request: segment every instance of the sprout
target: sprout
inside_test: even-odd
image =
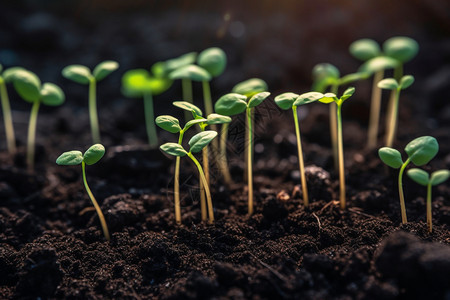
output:
[[[303,199],[305,207],[308,207],[309,203],[307,186],[304,165],[300,133],[297,110],[298,106],[314,102],[325,96],[321,93],[315,92],[308,92],[310,93],[305,93],[300,96],[294,93],[285,93],[275,97],[275,102],[281,109],[286,110],[291,108],[293,112],[297,141],[298,154],[300,175],[301,175],[301,180],[303,196]]]
[[[398,177],[398,186],[400,202],[402,222],[403,224],[407,223],[407,219],[402,183],[402,179],[404,171],[408,164],[411,162],[417,166],[421,166],[426,164],[435,157],[439,149],[439,146],[436,139],[430,136],[423,136],[415,139],[406,145],[405,150],[409,158],[404,162],[399,151],[389,147],[383,147],[378,150],[379,158],[387,165],[396,169],[401,168]]]
[[[65,100],[65,96],[63,92],[59,87],[52,83],[47,83],[41,84],[41,82],[37,75],[24,69],[17,69],[10,75],[15,89],[20,96],[27,102],[33,103],[30,115],[27,144],[27,162],[28,170],[31,171],[34,169],[34,159],[35,143],[36,127],[39,108],[41,103],[50,106],[60,106]]]
[[[407,174],[411,179],[417,183],[427,187],[427,198],[426,203],[427,201],[426,209],[427,221],[428,229],[431,234],[432,230],[432,208],[431,204],[432,194],[432,186],[438,185],[442,183],[447,180],[450,176],[450,170],[439,170],[432,173],[431,176],[425,171],[417,168],[413,168],[408,170]]]
[[[103,61],[97,65],[94,69],[92,73],[88,67],[81,65],[70,65],[66,67],[62,70],[62,75],[66,78],[81,84],[89,84],[89,112],[91,127],[92,138],[94,143],[101,143],[100,134],[98,118],[97,112],[96,97],[96,86],[97,82],[103,79],[119,67],[118,63],[114,61]]]
[[[394,94],[394,104],[393,111],[389,114],[390,118],[387,129],[386,140],[386,146],[392,147],[394,141],[397,128],[397,121],[399,102],[400,91],[409,87],[414,81],[414,77],[410,75],[404,75],[401,79],[399,84],[394,78],[389,78],[382,80],[378,83],[378,87],[381,89],[393,90]]]
[[[154,111],[153,96],[156,96],[166,91],[171,86],[172,82],[171,80],[165,77],[152,76],[146,69],[134,69],[126,72],[122,77],[122,91],[125,96],[132,98],[143,98],[144,102],[144,112],[148,141],[149,145],[153,148],[157,147],[158,143],[158,139],[154,119]]]
[[[247,121],[246,132],[247,142],[247,165],[248,197],[248,213],[249,215],[253,214],[253,176],[252,172],[253,152],[253,109],[264,101],[271,94],[268,92],[260,92],[250,97],[247,103],[243,100],[248,98],[246,96],[234,93],[223,96],[216,102],[215,111],[223,115],[231,115],[246,111]]]
[[[65,152],[58,157],[56,161],[57,165],[77,165],[81,164],[82,168],[83,183],[90,199],[93,204],[99,218],[105,238],[109,241],[110,237],[109,231],[103,214],[97,202],[88,185],[86,178],[85,165],[92,165],[96,163],[103,157],[105,153],[105,149],[103,145],[99,144],[92,145],[83,155],[81,151],[73,151]]]
[[[337,107],[336,113],[337,125],[337,140],[338,156],[339,168],[340,190],[340,205],[341,209],[345,209],[346,205],[346,191],[345,182],[344,161],[343,148],[342,125],[341,109],[343,102],[353,95],[355,88],[351,87],[346,90],[340,98],[337,98],[335,94],[331,93],[325,94],[322,98],[318,99],[321,102],[326,104],[331,103],[331,104],[335,103]]]
[[[208,212],[209,218],[209,223],[214,223],[214,215],[211,196],[209,186],[208,184],[202,168],[198,160],[194,157],[192,153],[196,153],[201,151],[205,147],[217,136],[217,132],[213,131],[204,131],[195,135],[190,139],[188,143],[190,147],[189,152],[184,149],[182,145],[175,143],[166,143],[160,146],[160,149],[166,153],[178,157],[182,157],[187,155],[194,163],[198,169],[200,175],[200,179],[203,183],[207,199]],[[204,220],[203,214],[203,206],[202,209],[202,220]]]

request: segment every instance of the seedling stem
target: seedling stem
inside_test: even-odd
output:
[[[100,143],[100,135],[98,117],[97,113],[96,94],[96,80],[93,76],[89,80],[89,112],[91,127],[91,131],[94,145]]]
[[[430,181],[427,186],[427,202],[426,207],[427,223],[430,234],[432,231],[432,207],[431,203],[432,197],[432,182]]]
[[[411,160],[411,158],[408,158],[402,165],[399,172],[398,182],[398,186],[400,202],[401,214],[402,220],[402,224],[406,224],[407,222],[406,208],[405,205],[403,189],[402,180],[403,175],[404,171]]]
[[[296,134],[297,142],[299,165],[301,180],[303,199],[305,207],[308,207],[309,203],[309,199],[308,194],[306,179],[304,168],[304,164],[302,148],[298,118],[297,110],[297,106],[294,105],[292,108],[294,118]]]
[[[332,148],[333,152],[334,164],[335,170],[338,170],[339,161],[338,156],[338,144],[337,121],[337,104],[331,102],[329,111],[330,117],[330,129]],[[338,90],[340,86],[336,83],[331,86],[330,92],[337,95]]]
[[[233,183],[231,176],[228,166],[226,151],[227,143],[227,137],[228,133],[229,123],[224,123],[221,128],[220,149],[220,166],[222,170],[222,175],[224,176],[224,180],[227,185],[229,186]]]
[[[391,147],[392,147],[394,141],[397,128],[397,121],[399,102],[400,89],[396,89],[392,90],[393,100],[392,104],[391,111],[389,114],[390,120],[388,124],[387,125],[388,130],[387,133],[386,142],[386,146]]]
[[[152,148],[154,148],[158,146],[158,140],[157,136],[156,127],[154,123],[154,115],[153,98],[152,93],[148,92],[143,94],[144,102],[144,109],[146,126],[149,144]]]
[[[248,135],[248,140],[247,161],[247,168],[248,168],[247,172],[248,178],[247,176],[248,186],[248,214],[251,215],[253,214],[253,186],[252,165],[252,156],[253,152],[252,141],[253,130],[252,125],[252,108],[247,108],[246,111],[247,115]]]
[[[377,143],[377,138],[379,127],[379,119],[380,115],[381,103],[382,90],[377,86],[378,82],[382,80],[384,76],[384,70],[380,70],[375,73],[373,79],[371,102],[370,115],[369,120],[368,137],[367,148],[371,149],[375,148]]]
[[[181,207],[180,202],[179,185],[179,181],[180,163],[181,157],[177,155],[176,159],[175,170],[174,186],[174,190],[175,214],[176,223],[181,224]],[[179,145],[181,145],[183,139],[184,133],[184,131],[180,131],[178,142]]]
[[[35,143],[36,129],[38,113],[40,105],[40,101],[35,101],[33,104],[30,115],[27,144],[27,162],[28,170],[31,171],[34,169],[34,161]]]
[[[342,102],[337,104],[337,123],[338,145],[339,168],[340,188],[340,207],[343,211],[344,210],[346,206],[346,191],[345,182],[344,163],[343,146],[342,125],[342,121],[341,112]]]
[[[183,78],[181,79],[182,83],[182,90],[183,100],[188,102],[193,103],[192,81],[192,80],[188,78]],[[192,119],[192,115],[187,111],[184,111],[185,122],[190,121],[188,120]]]
[[[16,148],[15,143],[16,145],[12,120],[10,104],[9,99],[7,92],[5,81],[1,76],[0,79],[0,94],[2,106],[4,120],[5,132],[6,130],[7,147],[10,154],[14,154],[16,152]]]

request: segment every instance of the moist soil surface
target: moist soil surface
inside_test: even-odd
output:
[[[99,99],[111,98],[111,106],[103,99],[104,109],[99,108],[102,138],[108,152],[98,164],[87,167],[87,180],[103,211],[111,233],[109,243],[103,236],[98,218],[83,187],[80,166],[66,167],[56,165],[55,160],[63,151],[84,150],[91,144],[86,104],[87,88],[58,78],[66,93],[68,104],[58,108],[43,108],[39,117],[35,172],[27,172],[25,162],[28,107],[9,86],[18,141],[18,154],[8,155],[3,142],[0,157],[0,299],[343,299],[450,299],[450,189],[447,182],[433,189],[433,232],[429,233],[426,225],[425,188],[414,183],[405,176],[404,183],[408,224],[401,225],[397,186],[397,171],[386,168],[378,158],[376,150],[365,150],[368,103],[366,95],[370,95],[370,83],[357,85],[358,94],[344,104],[344,140],[347,192],[347,209],[341,210],[338,203],[339,183],[329,145],[328,106],[316,104],[306,108],[300,120],[310,202],[307,209],[303,204],[292,115],[288,112],[280,111],[273,102],[273,97],[290,85],[277,83],[270,99],[256,110],[254,172],[255,213],[247,216],[247,186],[244,180],[244,120],[237,116],[230,127],[228,156],[233,185],[225,185],[218,171],[212,166],[211,190],[216,221],[212,224],[201,222],[197,170],[188,159],[182,159],[181,175],[182,225],[175,224],[173,200],[173,159],[145,145],[144,119],[140,101],[125,99],[119,95],[120,75],[112,75],[111,81],[99,85]],[[450,167],[450,105],[431,102],[424,108],[421,103],[444,88],[445,84],[429,87],[426,93],[413,88],[402,96],[401,103],[411,102],[400,112],[398,136],[395,147],[402,150],[409,141],[421,135],[433,135],[441,145],[438,155],[425,169],[431,171]],[[238,59],[231,54],[230,70],[222,83],[218,82],[212,91],[216,96],[228,92],[238,77]],[[41,12],[23,11],[12,6],[9,10],[17,16],[43,17]],[[35,73],[60,73],[60,64],[46,69],[35,62]],[[168,100],[158,108],[157,115],[165,113],[182,114],[172,108]],[[13,30],[24,38],[32,28],[17,25]],[[175,141],[175,135],[159,132],[161,142]],[[166,99],[178,99],[180,90],[174,87]],[[75,55],[60,60],[67,64],[76,62],[79,57]],[[428,66],[414,67],[421,78]],[[436,52],[434,60],[445,62],[446,56]],[[18,43],[15,47],[23,54],[28,46]],[[432,49],[437,45],[424,43],[424,49]],[[62,21],[47,15],[50,23]],[[72,28],[72,36],[83,35]],[[74,20],[63,25],[70,29]]]

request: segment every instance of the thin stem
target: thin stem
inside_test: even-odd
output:
[[[228,133],[229,123],[224,123],[226,124],[222,124],[221,130],[220,149],[220,165],[222,173],[225,183],[229,186],[233,183],[230,172],[228,167],[227,156],[226,148],[227,144],[227,139]]]
[[[7,92],[6,85],[4,79],[0,77],[0,94],[2,106],[4,121],[7,143],[7,147],[10,154],[15,154],[16,150],[16,146],[14,130],[12,121],[12,117],[9,99]]]
[[[293,106],[292,108],[293,112],[297,141],[298,154],[299,164],[299,168],[301,179],[302,187],[303,199],[305,207],[308,207],[309,203],[308,192],[305,173],[303,156],[302,149],[300,130],[299,126],[297,110],[297,106]]]
[[[35,101],[33,104],[30,115],[28,132],[27,147],[27,161],[28,171],[31,171],[30,172],[34,170],[34,163],[35,147],[35,143],[36,129],[38,113],[40,105],[40,101]]]
[[[158,145],[158,140],[154,118],[153,97],[151,93],[145,93],[144,96],[144,108],[146,127],[148,137],[148,141],[151,148],[156,148]]]
[[[408,158],[403,164],[399,172],[398,183],[399,196],[400,200],[401,214],[402,220],[402,224],[406,224],[407,223],[407,219],[405,203],[404,198],[402,180],[403,174],[406,167],[409,163],[410,162],[410,158]]]
[[[431,203],[432,197],[432,186],[430,181],[427,186],[427,208],[426,207],[427,213],[427,218],[428,230],[431,234],[432,230],[432,207]]]
[[[188,102],[193,103],[192,83],[192,81],[191,80],[187,78],[184,78],[181,80],[182,84],[182,90],[183,100]],[[192,114],[188,111],[184,111],[185,121],[186,122],[192,119]]]
[[[83,182],[86,190],[90,199],[93,204],[99,218],[102,227],[103,233],[107,241],[111,240],[110,239],[110,236],[106,221],[100,207],[97,202],[88,185],[86,178],[85,166],[85,162],[83,160],[82,164],[82,168]]]
[[[392,110],[390,117],[391,118],[389,123],[390,125],[388,129],[389,129],[387,133],[386,144],[387,147],[392,147],[394,141],[397,128],[398,109],[399,105],[399,100],[400,90],[396,89],[398,90],[395,90],[394,99]]]
[[[386,116],[386,142],[388,139],[388,135],[389,133],[392,129],[392,122],[391,120],[394,113],[395,108],[396,96],[397,91],[395,90],[391,90]],[[403,65],[401,64],[394,69],[394,77],[398,83],[403,75]]]
[[[247,108],[247,121],[248,125],[247,129],[248,135],[248,139],[247,160],[247,167],[248,199],[248,214],[251,215],[253,214],[253,188],[252,167],[252,159],[253,153],[252,142],[253,136],[252,138],[253,133],[252,124],[252,108]]]
[[[197,167],[199,172],[200,178],[200,179],[203,183],[204,186],[207,199],[208,209],[209,219],[209,223],[213,223],[214,221],[214,214],[213,209],[211,196],[209,186],[207,183],[203,170],[200,164],[196,158],[190,152],[186,155],[188,155]]]
[[[180,202],[179,183],[180,163],[181,157],[177,155],[176,160],[175,168],[174,183],[174,191],[175,219],[177,223],[177,224],[181,224],[181,207]],[[180,143],[181,146],[184,133],[183,131],[180,131],[178,143],[179,145]]]
[[[337,133],[337,118],[336,120],[337,112],[337,105],[333,102],[334,103],[330,103],[329,113],[330,117],[330,131],[332,148],[333,154],[335,171],[337,171],[339,167],[338,164],[339,163],[338,156]],[[337,94],[339,86],[338,84],[333,84],[331,87],[331,93]]]
[[[375,73],[373,79],[372,92],[371,101],[370,116],[369,120],[368,137],[367,148],[372,149],[376,147],[377,143],[377,139],[379,127],[379,120],[380,116],[381,102],[382,90],[377,86],[378,82],[382,80],[384,76],[384,70],[380,70]]]
[[[339,169],[340,191],[340,207],[343,211],[346,207],[346,191],[345,180],[344,163],[343,146],[342,123],[341,110],[342,104],[338,104],[337,107],[337,120],[338,142],[338,149],[339,165]]]
[[[213,109],[212,100],[211,96],[210,85],[208,81],[202,81],[203,94],[205,111],[206,116],[207,116],[213,113]],[[211,144],[212,146],[213,152],[215,155],[218,151],[219,147],[218,140],[214,139]],[[211,130],[218,131],[216,126],[217,125],[214,124],[210,125]],[[217,157],[217,156],[218,155],[214,156]]]
[[[91,78],[90,80],[89,87],[89,111],[91,127],[91,131],[92,137],[94,144],[100,143],[101,142],[98,118],[97,110],[96,97],[96,82],[95,78]]]

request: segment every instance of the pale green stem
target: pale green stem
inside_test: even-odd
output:
[[[36,131],[36,129],[38,113],[40,105],[40,101],[35,101],[33,104],[30,115],[28,132],[27,147],[27,164],[29,172],[34,170],[35,141]]]
[[[427,186],[427,205],[426,203],[427,209],[427,218],[428,230],[431,234],[432,230],[432,205],[431,200],[432,202],[432,185],[430,181]]]
[[[202,81],[203,95],[204,98],[205,114],[207,116],[213,113],[213,107],[210,88],[210,85],[208,81]],[[212,145],[212,150],[215,155],[218,151],[219,147],[218,142],[215,138],[211,143]],[[217,132],[217,127],[215,124],[211,124],[213,125],[210,125],[211,130],[213,130]],[[217,155],[214,156],[217,157]]]
[[[154,120],[155,119],[154,114],[153,98],[151,93],[145,93],[144,96],[144,108],[146,127],[148,137],[148,141],[151,148],[156,148],[158,145],[158,140],[155,123]]]
[[[402,224],[406,224],[407,223],[407,219],[405,203],[404,198],[402,180],[403,174],[405,169],[410,162],[410,158],[408,158],[403,164],[399,172],[398,182],[398,186],[400,202],[401,214],[402,220]]]
[[[107,241],[111,240],[110,239],[110,236],[106,221],[100,207],[97,202],[88,185],[86,178],[85,166],[85,162],[83,160],[82,163],[82,168],[83,182],[86,190],[90,199],[93,204],[99,218],[102,227],[103,233]]]
[[[227,144],[227,139],[229,123],[224,123],[226,124],[222,124],[221,132],[220,147],[220,161],[221,161],[220,165],[222,173],[225,183],[229,186],[233,183],[230,172],[228,167],[227,156],[226,148]]]
[[[175,168],[174,183],[174,189],[175,219],[177,223],[177,224],[181,224],[181,209],[180,200],[179,185],[179,181],[180,163],[181,157],[177,155],[176,160]],[[181,146],[184,133],[183,131],[180,131],[179,139],[177,143]]]
[[[7,147],[10,154],[15,154],[16,150],[16,146],[14,130],[13,126],[12,117],[9,99],[7,92],[6,85],[4,79],[0,77],[0,94],[2,106],[6,136],[7,143]]]
[[[99,125],[97,110],[96,97],[96,82],[95,78],[91,78],[89,84],[89,111],[91,127],[91,131],[93,142],[94,144],[101,143]]]
[[[340,191],[340,207],[343,211],[346,207],[346,196],[345,175],[344,164],[343,143],[342,124],[342,120],[341,111],[342,103],[337,105],[337,121],[338,147],[339,169]]]
[[[209,186],[207,183],[203,170],[200,164],[197,159],[193,156],[191,152],[190,152],[186,155],[188,155],[197,167],[199,172],[200,178],[200,179],[203,183],[205,190],[207,199],[208,209],[209,219],[209,223],[213,223],[214,221],[214,214],[213,209],[211,196]]]
[[[297,142],[298,154],[299,164],[299,168],[301,179],[302,187],[303,199],[305,207],[308,207],[309,203],[308,192],[307,186],[306,179],[304,164],[302,149],[301,138],[299,124],[297,110],[297,106],[293,106],[292,108],[293,112],[296,134]]]
[[[182,88],[183,100],[188,102],[193,103],[192,83],[192,81],[188,78],[184,78],[181,80],[182,84]],[[187,122],[192,119],[192,114],[188,111],[184,111],[185,121],[186,122]]]
[[[377,143],[377,139],[379,127],[379,120],[380,116],[381,102],[382,90],[377,86],[378,82],[382,80],[384,76],[384,70],[380,70],[375,73],[373,79],[371,102],[370,114],[368,132],[368,137],[367,148],[372,149],[376,147]]]
[[[391,121],[392,119],[392,115],[394,112],[396,99],[396,95],[397,91],[395,90],[391,90],[386,116],[386,140],[388,139],[388,135],[391,130],[392,125]],[[397,81],[398,82],[400,81],[402,76],[403,76],[403,65],[401,64],[395,68],[394,71],[394,77]]]
[[[338,157],[338,149],[337,134],[338,136],[337,129],[337,105],[333,102],[331,103],[330,104],[330,108],[329,112],[330,116],[330,130],[331,140],[333,155],[335,171],[338,171],[339,165],[338,167],[339,162]],[[339,86],[338,84],[333,84],[331,87],[331,93],[337,94]]]
[[[394,104],[392,108],[392,113],[391,111],[390,116],[391,120],[390,120],[387,134],[386,145],[388,147],[392,147],[395,138],[397,127],[398,112],[399,104],[399,100],[400,90],[396,88],[394,95]]]
[[[247,172],[248,194],[248,214],[251,215],[253,214],[253,187],[252,166],[252,162],[253,162],[252,158],[253,154],[252,141],[253,137],[252,120],[252,108],[247,108],[247,121],[248,125],[247,130],[248,134],[248,138],[247,161]]]

